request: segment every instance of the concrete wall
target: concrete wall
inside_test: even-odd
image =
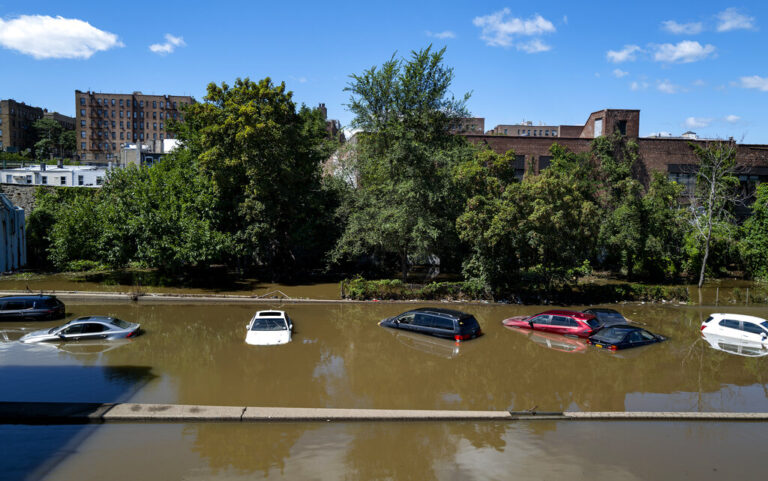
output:
[[[27,214],[31,213],[35,206],[35,193],[38,187],[34,185],[22,185],[0,184],[0,193],[2,193],[15,205],[22,208]]]
[[[25,219],[25,211],[15,206],[4,196],[0,194],[0,272],[6,272],[16,270],[26,264],[26,242]]]

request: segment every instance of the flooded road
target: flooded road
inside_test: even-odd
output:
[[[462,344],[381,328],[377,321],[421,304],[161,304],[118,302],[105,304],[67,303],[68,317],[104,313],[142,324],[143,336],[117,344],[24,345],[13,341],[29,330],[58,325],[54,323],[0,323],[0,401],[123,401],[191,404],[345,408],[582,411],[768,411],[768,350],[751,350],[723,339],[702,339],[698,326],[715,309],[686,306],[644,305],[613,306],[645,328],[669,338],[668,342],[616,353],[593,348],[576,339],[509,329],[500,325],[503,318],[545,310],[537,306],[451,305],[476,315],[486,335]],[[14,438],[52,439],[49,454],[73,453],[54,465],[55,479],[99,479],[108,471],[113,479],[231,479],[280,476],[291,478],[506,479],[510,473],[533,478],[570,477],[596,479],[720,478],[727,469],[756,474],[764,471],[758,450],[768,442],[765,425],[745,423],[538,423],[370,424],[270,424],[104,425],[85,436],[61,433],[72,427],[0,427],[0,444]],[[244,344],[245,326],[256,309],[284,308],[296,323],[292,342],[284,346],[257,347]],[[120,463],[122,454],[133,460],[148,459],[120,476],[107,470]],[[768,308],[730,307],[727,311],[767,317]],[[82,476],[85,466],[94,467],[92,478]],[[27,476],[32,470],[17,468]]]

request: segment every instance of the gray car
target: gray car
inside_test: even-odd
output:
[[[127,322],[113,317],[101,316],[87,316],[75,319],[61,326],[31,332],[21,337],[20,341],[24,343],[55,342],[101,340],[126,339],[139,335],[139,324]]]

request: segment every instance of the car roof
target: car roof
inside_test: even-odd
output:
[[[455,319],[459,319],[472,316],[471,314],[465,313],[461,311],[451,309],[439,308],[424,307],[408,311],[409,312],[415,312],[436,314],[441,316],[454,318]]]
[[[600,313],[613,314],[617,314],[621,315],[621,313],[613,309],[607,308],[589,308],[582,312],[589,313]]]
[[[265,318],[263,317],[272,318],[285,318],[286,316],[284,311],[278,310],[266,310],[262,311],[257,311],[254,317]]]
[[[38,294],[36,295],[21,295],[4,296],[0,297],[0,300],[29,300],[52,299],[56,299],[56,296]]]
[[[767,320],[759,317],[746,315],[725,313],[714,313],[710,315],[713,319],[716,318],[720,319],[727,318],[733,320],[752,322],[760,324]]]
[[[74,319],[67,324],[70,324],[84,322],[100,322],[111,323],[114,319],[114,317],[108,316],[101,316],[95,315],[97,316],[85,316]]]
[[[549,310],[535,315],[556,315],[573,317],[584,320],[596,317],[592,314],[583,312],[567,310],[559,309]]]
[[[624,331],[641,330],[645,330],[641,328],[640,327],[627,324],[615,324],[617,325],[612,325],[604,328],[604,330],[608,330],[611,329]]]

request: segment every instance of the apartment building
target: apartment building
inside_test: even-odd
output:
[[[12,99],[0,100],[0,151],[13,152],[20,152],[26,149],[33,149],[37,138],[33,125],[35,121],[41,118],[48,118],[58,121],[64,130],[74,130],[75,119],[55,112],[49,112],[45,109],[25,104],[24,102],[18,102]]]
[[[140,92],[130,94],[104,93],[75,90],[77,142],[78,142],[77,154],[80,161],[95,162],[111,162],[119,157],[121,147],[127,144],[155,143],[149,141],[160,141],[174,138],[173,132],[169,131],[169,121],[183,121],[182,107],[196,101],[190,96],[160,95],[145,95]]]

